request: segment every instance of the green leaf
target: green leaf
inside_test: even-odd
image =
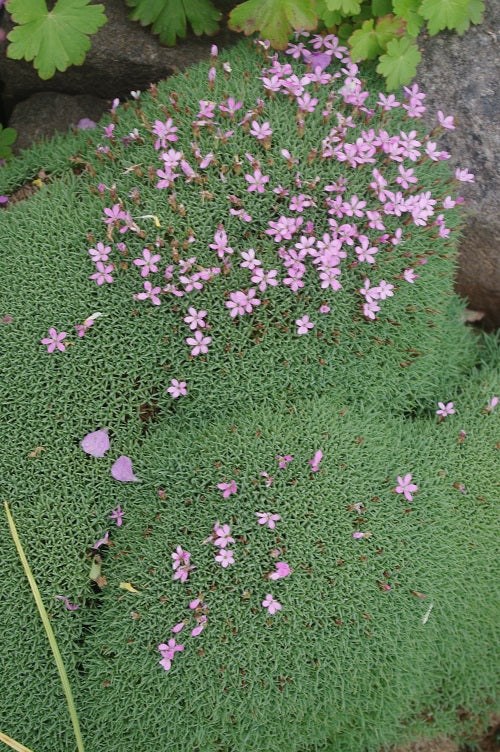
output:
[[[372,59],[378,56],[383,50],[378,41],[377,34],[374,28],[374,20],[373,18],[364,22],[361,28],[355,31],[350,38],[351,55],[353,60],[362,59]]]
[[[485,8],[484,0],[470,0],[468,10],[468,18],[461,24],[456,25],[455,28],[456,32],[461,35],[469,29],[471,23],[475,24],[479,24],[483,22],[483,16]]]
[[[424,23],[424,18],[418,13],[421,4],[421,0],[393,0],[393,5],[394,13],[406,21],[406,32],[411,36],[416,37],[420,32],[420,30]]]
[[[469,17],[469,8],[470,0],[438,0],[423,0],[420,10],[420,14],[428,21],[428,29],[430,34],[433,35],[446,28],[453,29],[464,26],[468,21]]]
[[[327,29],[337,26],[342,21],[343,15],[338,11],[330,11],[327,7],[326,0],[315,0],[315,9],[317,14],[319,18],[323,23]]]
[[[35,69],[38,70],[40,78],[47,79],[53,76],[56,70],[64,71],[71,65],[79,65],[83,63],[86,53],[90,48],[89,35],[93,34],[107,21],[103,5],[88,5],[89,0],[58,0],[52,10],[48,11],[45,0],[8,0],[7,8],[17,26],[8,34],[9,44],[6,55],[13,59],[33,60]]]
[[[379,44],[384,51],[387,48],[387,44],[395,38],[402,36],[405,32],[405,21],[390,14],[379,19],[376,24],[375,30]]]
[[[388,14],[392,13],[393,9],[392,0],[371,0],[372,15],[379,18]]]
[[[393,40],[388,44],[386,53],[380,57],[380,60],[376,70],[386,78],[388,89],[393,90],[404,84],[409,83],[415,75],[417,66],[421,59],[421,55],[414,41],[408,37]]]
[[[357,15],[361,9],[360,0],[326,0],[326,4],[329,11],[340,11],[343,16]]]
[[[152,31],[159,35],[161,42],[169,46],[175,45],[177,39],[186,37],[188,22],[196,35],[205,34],[211,36],[219,30],[219,21],[222,14],[215,8],[210,0],[127,0],[127,4],[134,8],[128,16],[133,20],[137,20],[144,26],[152,24]]]
[[[313,0],[248,0],[232,10],[229,17],[229,27],[234,30],[249,35],[257,31],[263,39],[269,40],[275,49],[285,49],[288,43],[288,38],[293,29],[314,30],[317,25],[318,17],[313,6]]]

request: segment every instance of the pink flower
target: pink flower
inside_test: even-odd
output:
[[[378,304],[376,300],[370,300],[363,305],[363,315],[367,318],[372,319],[370,320],[375,320],[376,316],[374,315],[380,310],[380,306]]]
[[[159,270],[155,263],[161,260],[161,254],[152,254],[150,250],[145,247],[142,252],[144,258],[140,259],[134,259],[133,263],[137,266],[142,266],[141,273],[141,277],[146,277],[151,272],[156,272]]]
[[[261,300],[255,297],[256,293],[256,288],[250,288],[247,294],[240,290],[229,294],[231,299],[225,303],[226,307],[230,310],[230,316],[233,318],[239,315],[243,315],[246,313],[250,313],[253,311],[253,307],[261,304]]]
[[[454,120],[454,116],[449,116],[445,117],[442,111],[438,109],[437,115],[440,126],[445,129],[450,130],[455,130]]]
[[[117,526],[119,527],[121,526],[123,521],[124,511],[122,510],[120,505],[118,505],[116,509],[111,511],[111,512],[109,516],[110,519],[115,519],[116,521]]]
[[[195,330],[194,337],[186,338],[186,343],[192,347],[191,354],[192,356],[196,356],[200,354],[206,354],[208,351],[208,346],[212,341],[212,337],[204,337],[202,332],[199,330]]]
[[[240,264],[241,267],[250,269],[248,271],[253,271],[257,267],[261,266],[261,261],[255,256],[255,252],[253,248],[249,248],[248,251],[242,251],[241,254],[243,260]]]
[[[51,353],[57,348],[59,351],[64,352],[66,348],[62,341],[67,337],[67,332],[62,332],[58,333],[56,329],[52,327],[49,330],[49,336],[41,340],[41,344],[47,345],[47,352]]]
[[[279,561],[280,562],[276,562],[276,570],[268,575],[268,579],[272,580],[276,580],[287,576],[291,574],[291,569],[287,563]]]
[[[88,278],[95,279],[98,286],[101,286],[104,282],[109,283],[113,283],[113,278],[110,273],[114,270],[114,266],[112,264],[105,266],[103,262],[99,261],[96,264],[97,271]]]
[[[270,529],[274,529],[276,525],[276,522],[281,520],[280,514],[273,514],[269,512],[267,513],[259,513],[255,513],[258,518],[258,525],[267,525]]]
[[[215,557],[215,561],[220,562],[222,567],[226,568],[230,565],[235,563],[232,550],[225,548],[223,548],[218,551],[218,553]]]
[[[189,565],[183,565],[178,568],[174,573],[173,580],[180,580],[181,583],[185,583],[188,578],[190,572],[197,568]]]
[[[282,606],[279,602],[275,600],[271,594],[267,594],[265,599],[262,603],[263,608],[267,608],[270,615],[274,615],[278,611],[282,610]]]
[[[321,450],[317,450],[312,460],[309,460],[309,464],[313,465],[312,466],[312,471],[316,473],[319,469],[319,464],[321,463],[323,456],[323,454]]]
[[[231,530],[228,524],[221,525],[217,522],[214,528],[214,532],[215,538],[213,542],[217,546],[222,549],[226,548],[228,544],[235,542],[234,538],[230,535]]]
[[[106,452],[109,448],[110,444],[107,429],[101,429],[99,430],[88,434],[81,440],[81,446],[83,451],[97,458],[103,457]]]
[[[458,181],[463,182],[473,183],[475,182],[474,178],[474,174],[468,172],[466,168],[463,169],[457,168],[455,172],[455,176]]]
[[[106,207],[103,211],[106,216],[103,220],[106,224],[110,225],[115,223],[122,219],[125,219],[127,215],[123,210],[120,204],[116,204],[111,208]]]
[[[104,536],[95,543],[92,547],[92,548],[96,550],[100,548],[103,545],[108,545],[109,539],[109,532],[106,532]]]
[[[178,545],[175,552],[170,555],[173,560],[172,568],[175,570],[184,565],[188,565],[190,562],[191,553],[187,551],[184,551],[180,545]]]
[[[188,324],[191,330],[195,330],[199,328],[203,328],[207,325],[204,319],[207,314],[207,310],[196,311],[196,309],[192,307],[188,307],[188,316],[184,317],[183,321]]]
[[[270,126],[269,122],[265,122],[260,125],[257,121],[253,120],[251,124],[250,134],[254,136],[259,140],[266,140],[271,137],[273,132]]]
[[[174,126],[172,118],[169,118],[164,122],[155,119],[155,123],[152,129],[152,133],[158,136],[158,138],[155,142],[155,149],[158,150],[161,148],[167,148],[167,142],[173,142],[178,140],[178,136],[176,134],[178,128]]]
[[[269,183],[269,176],[262,175],[260,169],[255,169],[253,175],[247,174],[246,173],[245,178],[249,184],[247,191],[250,192],[256,191],[259,193],[264,193],[265,189],[265,184]]]
[[[455,413],[454,404],[453,402],[448,402],[446,405],[442,402],[438,402],[439,409],[435,413],[440,416],[440,420],[442,420],[446,417]]]
[[[411,484],[412,475],[408,473],[403,477],[398,476],[397,480],[398,484],[395,488],[396,493],[403,493],[405,497],[409,502],[413,500],[411,493],[418,490],[418,486],[412,483]]]
[[[57,595],[53,598],[57,600],[63,601],[65,606],[67,610],[72,611],[76,610],[80,607],[77,605],[71,604],[68,598],[64,596],[58,595]]]
[[[292,461],[293,461],[293,457],[289,455],[284,456],[280,455],[277,455],[278,463],[278,467],[281,469],[286,469],[288,463]]]
[[[309,316],[305,315],[301,318],[294,321],[298,325],[297,334],[301,335],[308,333],[309,330],[313,328],[315,324],[309,320]]]
[[[179,382],[177,379],[171,379],[171,386],[167,388],[167,392],[171,394],[172,398],[176,399],[181,396],[186,396],[187,392],[186,386],[186,382],[184,381]]]
[[[106,246],[101,242],[97,242],[97,249],[90,248],[88,252],[92,257],[92,261],[97,262],[99,261],[104,262],[108,260],[111,250],[111,246]]]
[[[414,272],[413,268],[409,268],[411,269],[405,269],[403,272],[403,276],[406,281],[412,284],[413,284],[416,279],[420,276]]]
[[[178,644],[176,643],[175,638],[171,638],[168,642],[168,644],[163,643],[158,645],[158,649],[162,655],[162,659],[159,663],[164,669],[168,671],[171,667],[171,663],[174,657],[176,652],[180,652],[184,650],[184,645]]]
[[[227,100],[219,105],[219,110],[222,112],[227,114],[230,118],[234,118],[234,116],[239,109],[241,109],[243,103],[240,101],[236,101],[233,97],[229,97]]]
[[[238,490],[236,482],[233,479],[230,483],[223,482],[219,483],[217,487],[223,492],[222,494],[223,498],[228,498],[232,494],[236,494]]]
[[[150,299],[153,305],[160,305],[161,301],[158,295],[162,292],[162,288],[158,286],[153,287],[151,282],[147,281],[143,283],[144,288],[144,292],[139,293],[134,296],[137,300],[145,300]]]

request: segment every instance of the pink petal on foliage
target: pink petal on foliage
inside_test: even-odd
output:
[[[110,444],[108,434],[105,429],[100,429],[100,430],[87,434],[81,442],[81,446],[83,451],[95,457],[102,457],[109,448]]]
[[[130,458],[126,456],[120,456],[116,461],[111,468],[111,474],[114,479],[124,482],[136,482],[141,480],[135,476],[132,469],[132,462]]]

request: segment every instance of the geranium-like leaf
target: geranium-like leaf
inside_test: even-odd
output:
[[[363,22],[362,27],[354,32],[350,38],[351,55],[353,60],[362,59],[372,59],[378,56],[383,50],[378,40],[377,34],[374,28],[374,19],[373,18]]]
[[[341,22],[342,18],[342,14],[338,11],[330,11],[326,4],[326,0],[315,0],[315,9],[317,13],[319,18],[324,24],[326,28],[330,28],[336,26]]]
[[[274,49],[286,49],[291,31],[300,29],[311,30],[316,28],[318,19],[317,14],[313,6],[313,0],[248,0],[232,10],[229,17],[229,27],[234,30],[249,35],[257,31],[263,39],[269,40]]]
[[[361,9],[360,0],[326,0],[326,4],[329,11],[340,11],[343,16],[357,15]]]
[[[48,10],[45,0],[32,0],[28,3],[23,0],[8,0],[7,8],[17,26],[8,35],[9,44],[7,53],[10,58],[32,60],[40,78],[47,79],[53,76],[56,70],[64,71],[71,65],[79,65],[83,63],[86,53],[90,48],[89,35],[93,34],[107,21],[103,5],[88,5],[89,0],[58,0],[52,9]]]
[[[132,469],[132,462],[130,458],[126,456],[120,456],[115,462],[111,468],[111,474],[114,479],[123,482],[138,482],[140,479],[135,476]]]
[[[17,137],[17,131],[14,129],[9,127],[4,129],[0,123],[0,159],[4,159],[12,157],[13,153],[12,154],[11,146]]]
[[[376,71],[386,78],[388,89],[393,90],[404,84],[409,83],[411,79],[415,76],[417,66],[421,59],[421,54],[413,40],[407,36],[400,39],[391,40],[387,46],[386,53],[381,56]]]
[[[438,0],[423,0],[422,4],[419,11],[423,18],[427,20],[429,33],[433,35],[446,28],[453,29],[464,26],[469,21],[469,10],[470,0]]]
[[[81,442],[81,446],[83,451],[95,457],[103,457],[106,451],[108,451],[110,444],[108,434],[105,429],[100,429],[100,430],[87,434]]]
[[[391,14],[390,14],[381,18],[377,21],[375,29],[378,41],[383,50],[387,49],[387,44],[395,38],[402,36],[405,32],[406,25],[403,19],[398,18]]]
[[[129,17],[133,20],[137,20],[144,26],[152,24],[152,31],[159,35],[161,41],[168,46],[173,46],[178,38],[185,38],[188,22],[196,35],[212,35],[218,31],[221,12],[216,9],[210,0],[127,0],[127,4],[133,8]]]
[[[421,0],[393,0],[393,8],[395,14],[406,21],[406,31],[410,36],[415,37],[419,34],[420,30],[424,23],[424,18],[420,15],[419,10],[421,4]]]
[[[476,24],[481,24],[483,21],[483,16],[485,8],[485,4],[484,0],[470,0],[468,10],[468,17],[463,22],[456,25],[455,29],[458,34],[461,35],[469,29],[471,23]]]
[[[388,14],[392,13],[393,7],[392,0],[371,0],[371,5],[372,15],[376,18],[380,18]]]

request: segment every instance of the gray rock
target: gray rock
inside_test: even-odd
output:
[[[456,117],[456,130],[446,132],[438,142],[453,155],[450,162],[454,167],[465,167],[475,174],[475,184],[461,184],[461,194],[466,200],[466,226],[461,244],[457,286],[458,292],[468,298],[470,307],[485,312],[484,323],[490,327],[500,326],[500,225],[499,208],[500,186],[499,160],[500,150],[500,69],[497,37],[500,31],[500,3],[491,0],[482,25],[472,26],[462,37],[451,33],[441,33],[434,37],[421,39],[422,60],[416,80],[426,94],[427,118],[429,126],[434,128],[437,109]]]
[[[148,85],[170,76],[176,67],[181,69],[207,58],[211,44],[215,42],[221,49],[241,37],[225,29],[225,21],[221,23],[221,33],[212,39],[205,37],[198,38],[192,34],[174,47],[164,47],[148,28],[144,28],[137,22],[130,21],[127,16],[129,10],[123,0],[105,0],[105,11],[108,21],[96,34],[90,37],[91,47],[82,66],[70,66],[65,73],[58,72],[49,81],[41,81],[31,63],[12,60],[6,57],[7,42],[0,43],[0,79],[3,83],[3,96],[7,105],[23,99],[38,91],[55,91],[73,94],[91,93],[101,98],[128,97],[130,90],[146,90]],[[7,33],[11,30],[12,24],[4,16],[3,27]],[[223,7],[229,3],[218,2],[217,7]]]
[[[87,118],[94,121],[98,121],[105,110],[110,109],[110,102],[91,95],[77,95],[73,96],[56,92],[38,92],[16,105],[12,114],[9,125],[18,131],[18,138],[14,145],[16,152],[27,148],[43,137],[51,137],[55,131],[65,131],[71,126],[76,126],[80,119]]]

